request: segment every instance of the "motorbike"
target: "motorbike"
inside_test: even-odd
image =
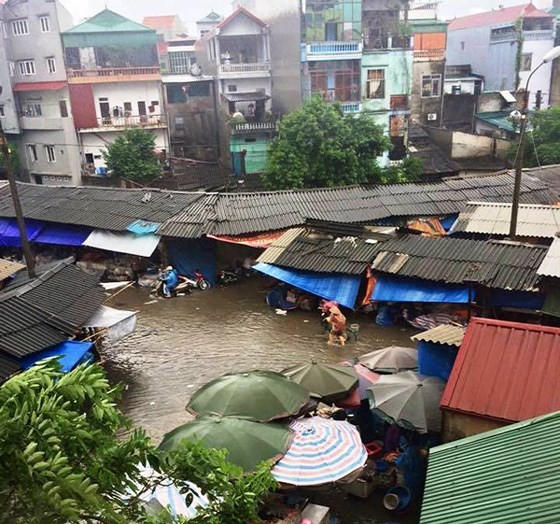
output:
[[[220,286],[225,286],[239,281],[241,277],[237,272],[225,270],[221,270],[217,276],[217,281]]]
[[[204,277],[203,273],[199,272],[201,271],[197,269],[193,272],[194,279],[188,278],[190,277],[180,276],[180,279],[185,281],[189,283],[193,287],[195,287],[201,290],[208,290],[211,286],[210,282]]]
[[[179,275],[179,283],[174,289],[172,294],[175,296],[182,294],[190,294],[192,289],[196,288],[202,290],[206,290],[210,287],[210,283],[205,278],[203,274],[197,269],[194,273],[194,279],[183,275]],[[163,273],[160,273],[152,290],[152,294],[158,296],[164,296],[163,289],[163,279],[164,281]]]

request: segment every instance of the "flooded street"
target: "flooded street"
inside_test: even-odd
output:
[[[360,326],[358,342],[348,342],[345,347],[327,345],[326,337],[321,330],[318,312],[291,311],[285,316],[278,315],[264,301],[263,279],[256,276],[248,280],[222,289],[214,288],[204,292],[194,291],[191,295],[167,300],[159,299],[154,304],[147,290],[128,289],[107,304],[115,307],[139,311],[136,332],[121,343],[104,348],[105,367],[112,381],[124,384],[122,407],[126,415],[132,419],[135,425],[143,426],[157,445],[166,432],[190,419],[184,408],[191,395],[203,384],[225,373],[255,369],[267,369],[279,371],[287,366],[312,360],[335,362],[393,344],[411,346],[410,336],[414,331],[402,327],[382,328],[375,325],[369,316],[348,317],[348,322],[358,322]],[[358,508],[369,508],[370,517],[362,519],[362,509],[353,517],[344,518],[341,522],[372,522],[371,507],[373,498],[340,509],[340,513],[352,512]],[[379,522],[391,520],[386,513]],[[403,519],[399,522],[417,522]]]

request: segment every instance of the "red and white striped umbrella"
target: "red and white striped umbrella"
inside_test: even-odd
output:
[[[290,448],[281,460],[272,468],[272,474],[279,483],[297,486],[313,486],[325,484],[340,480],[355,472],[364,466],[367,459],[367,452],[361,441],[358,430],[348,422],[316,417],[305,419],[299,419],[291,423],[290,427],[295,434]]]

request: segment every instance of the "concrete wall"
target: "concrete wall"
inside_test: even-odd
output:
[[[225,27],[221,28],[220,37],[234,36],[257,35],[262,34],[262,26],[245,14],[241,13],[235,17],[232,21],[228,23]]]
[[[449,442],[502,427],[509,424],[493,421],[444,410],[442,410],[442,438],[443,442]]]
[[[414,61],[412,67],[412,85],[410,101],[411,118],[423,124],[438,126],[441,124],[442,101],[443,93],[443,84],[445,73],[445,59],[438,61]],[[437,74],[441,75],[441,87],[440,96],[434,97],[422,97],[422,76]],[[436,114],[436,120],[428,120],[428,114]]]
[[[0,37],[0,84],[2,87],[2,91],[0,94],[0,103],[3,107],[4,115],[1,119],[2,127],[7,134],[17,134],[20,132],[16,99],[12,91],[6,45],[8,40]],[[0,15],[4,14],[0,5]],[[0,20],[2,20],[2,16],[0,16]]]
[[[231,153],[246,151],[245,160],[245,170],[246,174],[262,173],[266,166],[268,149],[272,140],[269,136],[254,136],[232,137],[230,139],[230,149]]]
[[[532,76],[529,87],[530,92],[529,105],[530,108],[535,107],[536,99],[536,93],[540,90],[542,94],[542,103],[541,108],[546,109],[550,104],[550,93],[552,72],[553,66],[550,62],[542,66]],[[554,47],[554,40],[551,32],[551,38],[540,40],[525,39],[523,43],[523,53],[532,54],[532,59],[531,65],[532,70],[542,63],[542,59],[547,52]],[[526,84],[530,71],[520,71],[520,87],[524,88]]]
[[[111,112],[115,106],[124,108],[124,103],[128,102],[132,104],[132,116],[139,116],[138,102],[142,102],[146,103],[147,115],[153,114],[156,115],[164,113],[164,101],[162,95],[162,87],[160,82],[125,82],[121,83],[101,83],[93,85],[93,94],[97,118],[101,118],[100,104],[99,98],[107,98]],[[150,113],[148,108],[154,102],[158,102],[153,113]]]
[[[270,26],[270,31],[272,75],[273,112],[288,113],[300,107],[302,99],[303,71],[301,60],[301,31],[303,22],[302,15],[301,0],[284,0],[276,2],[269,0],[237,0],[236,4],[242,5]]]
[[[505,140],[458,131],[453,131],[440,128],[426,128],[430,136],[438,145],[453,160],[468,159],[475,157],[493,157],[505,159],[507,151],[511,143],[507,140]]]

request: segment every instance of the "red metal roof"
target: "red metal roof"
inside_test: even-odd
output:
[[[510,422],[519,421],[560,410],[560,328],[477,318],[473,318],[469,325],[441,401],[441,408],[491,419]]]
[[[49,82],[21,82],[14,85],[12,89],[15,92],[37,91],[48,90],[58,90],[62,89],[67,86],[67,81],[51,81]]]
[[[463,17],[455,18],[448,26],[448,31],[506,23],[513,23],[520,18],[553,18],[550,14],[537,8],[532,3],[522,5],[494,10]]]
[[[145,16],[141,24],[152,29],[172,29],[177,15],[165,15],[161,16]]]

